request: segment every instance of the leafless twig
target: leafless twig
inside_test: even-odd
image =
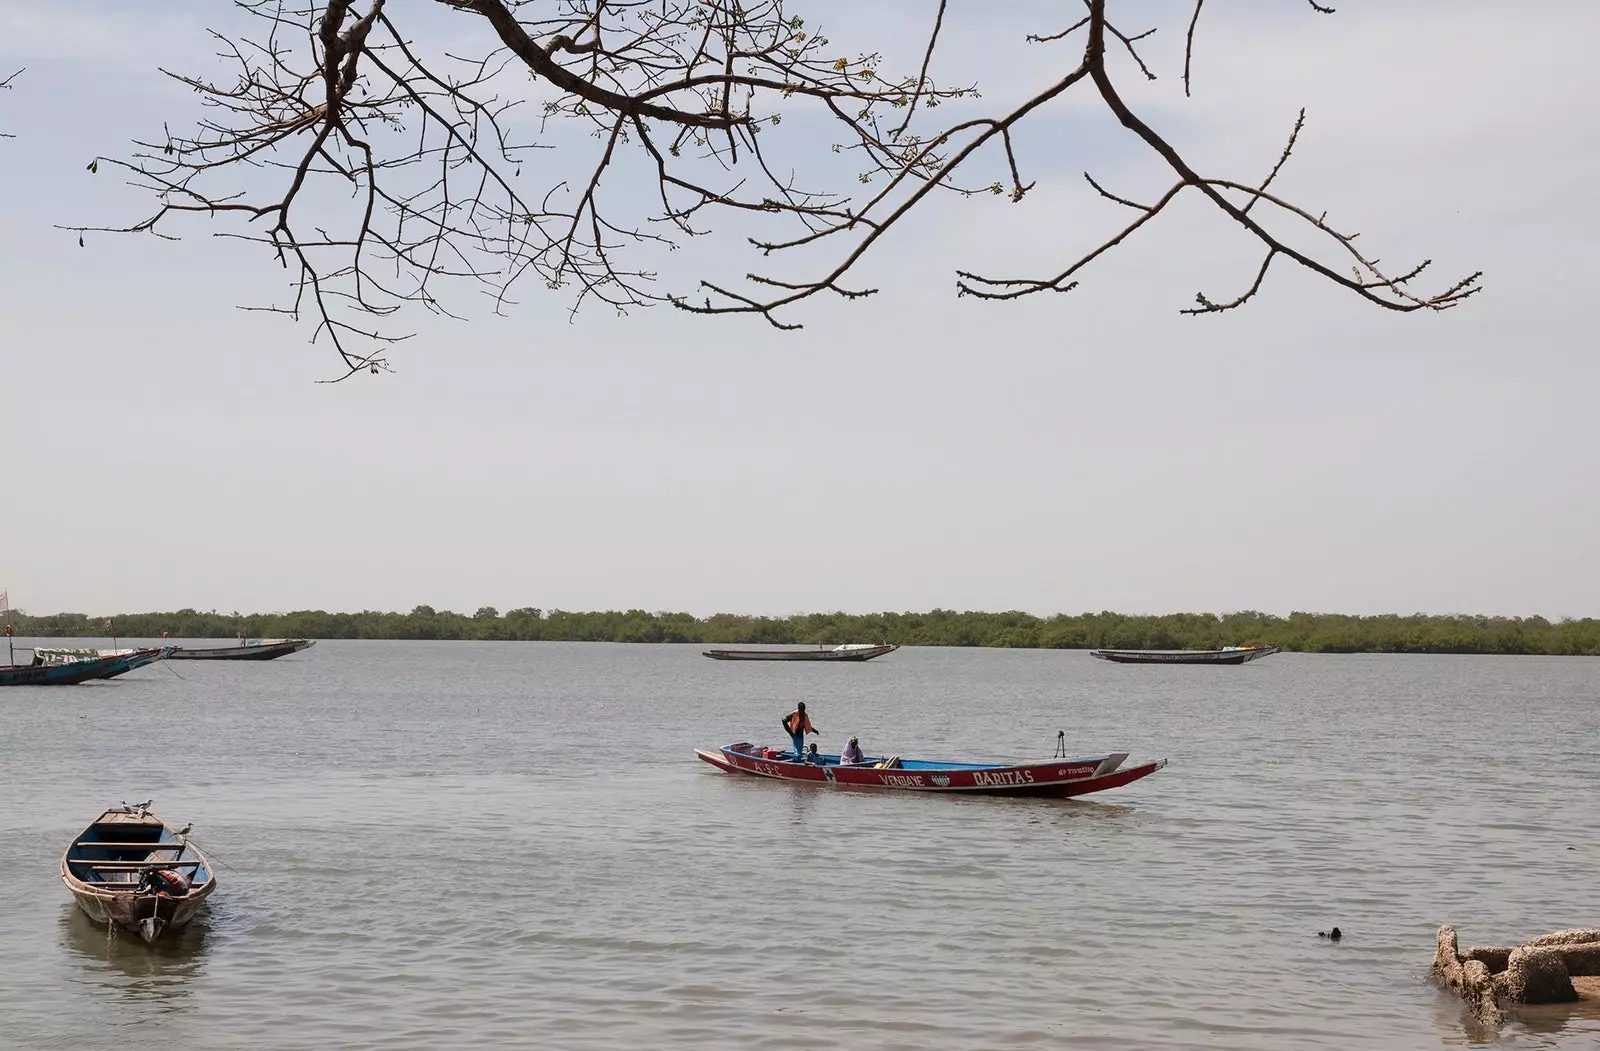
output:
[[[621,311],[665,301],[697,314],[756,314],[779,328],[799,327],[787,310],[820,292],[854,300],[874,293],[847,280],[853,267],[936,191],[1023,198],[1033,186],[1015,146],[1039,113],[1082,83],[1177,176],[1173,187],[1145,206],[1090,182],[1105,199],[1139,214],[1051,278],[991,278],[958,271],[958,293],[994,300],[1076,287],[1082,269],[1156,217],[1184,190],[1202,195],[1263,246],[1264,259],[1247,291],[1226,303],[1199,297],[1195,314],[1233,309],[1257,295],[1271,263],[1285,258],[1390,310],[1445,309],[1477,291],[1476,273],[1433,293],[1413,289],[1426,264],[1391,278],[1323,217],[1277,196],[1271,190],[1304,128],[1303,112],[1276,163],[1258,185],[1202,175],[1122,99],[1105,48],[1113,40],[1146,78],[1157,76],[1137,48],[1156,28],[1125,33],[1107,12],[1115,0],[1083,0],[1085,16],[1063,30],[1028,37],[1042,44],[1084,34],[1083,55],[1031,97],[991,116],[974,115],[972,86],[939,87],[932,74],[956,7],[939,0],[913,75],[891,76],[879,52],[845,50],[790,10],[790,0],[425,0],[481,41],[467,56],[441,50],[419,18],[424,0],[235,0],[249,30],[213,34],[225,75],[166,74],[197,94],[203,113],[190,127],[137,142],[130,156],[94,160],[154,194],[156,210],[133,225],[69,226],[79,234],[116,231],[175,236],[192,215],[218,220],[218,234],[265,244],[291,277],[289,301],[256,308],[314,319],[313,337],[331,341],[347,375],[388,367],[383,348],[407,335],[390,329],[396,314],[416,307],[454,318],[444,290],[462,283],[479,286],[499,311],[526,282],[568,292],[574,309],[596,301]],[[648,261],[710,231],[715,214],[745,217],[762,259],[833,252],[812,277],[751,272],[743,285],[707,278],[691,298],[676,275],[664,290]],[[1257,203],[1275,219],[1306,225],[1350,265],[1350,272],[1281,239],[1255,217]],[[1195,0],[1185,34],[1183,84],[1187,95],[1202,0]],[[819,161],[811,145],[818,127],[832,128],[833,151]],[[853,169],[854,194],[836,188],[838,158]],[[956,119],[939,124],[940,106],[960,101]]]

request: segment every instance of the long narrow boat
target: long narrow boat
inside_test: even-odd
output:
[[[1126,752],[1091,758],[1062,758],[1018,764],[948,762],[935,760],[903,760],[898,757],[867,757],[859,764],[841,764],[837,755],[820,754],[800,763],[790,751],[777,752],[743,742],[716,749],[696,749],[696,757],[726,772],[825,786],[838,785],[918,791],[1017,796],[1070,797],[1125,786],[1166,766],[1165,758],[1124,767]]]
[[[28,665],[0,666],[0,686],[35,685],[73,685],[90,681],[115,677],[158,658],[159,650],[137,650],[129,654],[120,654],[81,660],[57,663],[41,661]]]
[[[896,644],[847,644],[826,648],[789,650],[712,649],[703,651],[703,656],[717,660],[740,661],[805,661],[828,662],[857,662],[869,660],[894,651],[900,647]]]
[[[79,835],[63,854],[59,875],[81,909],[94,921],[137,932],[146,943],[156,940],[163,932],[180,930],[191,921],[201,902],[217,888],[212,862],[185,836],[186,830],[174,830],[148,811],[149,802],[106,810]]]
[[[119,657],[128,658],[127,666],[100,677],[111,678],[169,657],[176,647],[166,646],[154,648],[137,648],[103,649],[64,647],[35,647],[33,653],[44,665],[67,665],[82,661],[95,660],[106,657]]]
[[[190,648],[179,647],[172,653],[170,659],[179,660],[238,660],[261,661],[270,660],[314,646],[316,640],[300,639],[262,639],[233,646]]]
[[[1118,663],[1241,665],[1280,652],[1275,646],[1248,646],[1244,647],[1228,647],[1216,650],[1135,650],[1101,649],[1090,651],[1093,657]]]

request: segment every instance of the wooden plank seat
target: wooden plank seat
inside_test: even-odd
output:
[[[97,848],[127,850],[139,849],[154,850],[172,850],[185,848],[188,844],[182,843],[104,842],[92,841],[79,841],[74,844],[74,849],[91,848]]]
[[[79,865],[95,871],[136,871],[148,868],[165,868],[185,866],[202,866],[207,863],[199,859],[172,859],[148,861],[92,861],[72,859],[68,858],[68,865]]]

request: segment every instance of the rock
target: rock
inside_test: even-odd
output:
[[[1485,963],[1491,973],[1497,974],[1505,971],[1509,961],[1509,957],[1514,947],[1470,947],[1460,955],[1463,960],[1475,959]]]
[[[1572,979],[1586,981],[1600,974],[1600,929],[1586,928],[1562,930],[1543,935],[1517,947],[1472,947],[1461,953],[1455,929],[1443,925],[1436,931],[1436,952],[1431,972],[1440,980],[1459,993],[1472,1016],[1486,1025],[1499,1025],[1503,1019],[1501,1004],[1574,1002],[1580,998]]]
[[[1460,991],[1462,984],[1462,962],[1458,949],[1457,935],[1453,927],[1446,925],[1438,927],[1436,934],[1436,953],[1432,967],[1432,973],[1452,988]]]
[[[1573,945],[1589,943],[1600,943],[1600,929],[1592,928],[1579,928],[1562,930],[1533,938],[1524,944],[1530,946],[1559,945]]]
[[[1561,946],[1540,945],[1525,945],[1513,950],[1509,958],[1504,989],[1507,1000],[1519,1003],[1550,1003],[1571,1002],[1578,998],[1570,980]]]
[[[1504,1018],[1497,1003],[1495,984],[1484,962],[1470,959],[1461,968],[1463,979],[1461,992],[1465,1005],[1476,1020],[1485,1026],[1499,1026]]]

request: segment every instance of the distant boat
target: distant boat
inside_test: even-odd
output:
[[[183,835],[147,811],[147,804],[109,809],[87,827],[64,852],[60,865],[60,876],[81,909],[94,921],[137,932],[145,942],[152,942],[167,930],[181,930],[193,917],[201,902],[217,888],[211,861]]]
[[[0,666],[0,686],[35,685],[72,685],[95,680],[112,678],[161,658],[162,649],[146,649],[97,657],[53,663],[35,658],[36,664]]]
[[[242,660],[259,661],[270,660],[311,647],[316,644],[314,640],[300,639],[262,639],[251,641],[244,641],[234,646],[190,648],[178,647],[169,658],[174,660]]]
[[[860,764],[841,764],[837,755],[816,755],[802,762],[790,751],[777,751],[742,742],[717,749],[696,749],[697,758],[725,772],[807,783],[821,787],[846,786],[940,793],[1066,798],[1124,786],[1166,767],[1166,759],[1152,760],[1125,767],[1126,752],[1088,758],[1057,758],[1015,764],[904,760],[897,757],[865,757]]]
[[[899,645],[887,644],[845,644],[827,648],[788,650],[709,649],[703,652],[703,656],[718,660],[753,661],[815,661],[858,662],[873,659],[898,649]]]
[[[176,647],[164,647],[139,649],[135,648],[105,649],[58,647],[35,647],[33,653],[46,665],[69,665],[79,662],[96,660],[107,657],[128,657],[127,665],[99,678],[111,678],[147,665],[156,661],[169,658]]]
[[[1135,650],[1101,649],[1092,651],[1092,657],[1119,663],[1240,665],[1279,652],[1278,648],[1273,646],[1249,646],[1245,647],[1228,647],[1217,650]]]

